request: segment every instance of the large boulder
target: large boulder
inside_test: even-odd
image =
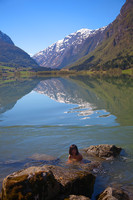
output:
[[[6,177],[3,182],[2,189],[2,200],[31,200],[38,199],[36,200],[44,199],[49,200],[54,198],[59,193],[60,189],[60,185],[54,177],[53,173],[45,167],[31,167],[24,170],[17,172],[14,173]]]
[[[107,160],[110,159],[117,157],[120,153],[122,149],[123,148],[117,147],[114,145],[102,144],[100,145],[95,145],[95,146],[93,145],[83,150],[89,155],[94,156],[96,156]]]
[[[103,191],[105,192],[102,192],[99,196],[97,200],[130,200],[128,195],[122,190],[121,189],[117,189],[109,187],[108,188]]]
[[[47,166],[49,170],[51,170],[55,178],[61,185],[61,189],[60,193],[63,194],[70,195],[68,194],[82,195],[90,197],[92,196],[95,180],[95,176],[91,173],[85,170],[85,171],[83,170],[59,167],[55,166]]]
[[[79,195],[84,195],[90,197],[92,196],[95,180],[95,176],[88,172],[82,170],[68,169],[62,167],[46,165],[42,167],[31,167],[14,173],[6,177],[3,182],[2,189],[2,200],[50,200],[54,199],[57,195],[68,195],[72,194]]]

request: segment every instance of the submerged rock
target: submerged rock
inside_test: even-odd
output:
[[[79,195],[81,196],[75,195],[70,195],[69,197],[64,199],[65,200],[90,200],[90,198],[83,196]]]
[[[105,191],[101,193],[97,199],[98,200],[130,200],[128,195],[122,190],[121,189],[117,189],[109,187],[108,188],[104,190]]]
[[[73,194],[78,195],[83,195],[91,197],[93,191],[95,180],[95,176],[88,172],[81,170],[67,169],[62,167],[46,165],[42,167],[31,167],[14,173],[6,177],[3,182],[2,189],[2,200],[9,200],[7,199],[14,200],[28,200],[32,199],[41,200],[52,200],[58,195],[64,194],[67,195]]]
[[[45,154],[41,154],[35,153],[37,154],[33,154],[30,158],[29,156],[29,163],[25,163],[27,164],[24,166],[29,167],[30,167],[31,163],[34,165],[36,165],[38,163],[42,163],[44,165],[48,164],[51,165],[55,165],[59,164],[60,160],[59,158],[54,157],[50,155]]]
[[[93,145],[83,150],[89,155],[94,156],[95,156],[108,160],[108,159],[112,159],[118,156],[120,153],[122,149],[123,148],[117,147],[114,145],[102,144],[100,145],[93,146],[95,145]]]
[[[103,169],[102,164],[100,162],[96,161],[92,161],[92,162],[84,164],[82,164],[80,165],[80,169],[91,172],[96,175],[96,174],[100,173]]]
[[[58,159],[50,155],[44,154],[40,154],[36,153],[34,154],[30,157],[28,158],[35,160],[39,160],[37,161],[41,160],[48,161],[53,161]]]

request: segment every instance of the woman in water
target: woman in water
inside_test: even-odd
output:
[[[83,158],[81,154],[80,154],[76,145],[74,144],[72,144],[69,149],[69,153],[68,162],[69,163],[76,161],[77,162],[81,162]]]

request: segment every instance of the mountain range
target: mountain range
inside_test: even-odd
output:
[[[63,39],[58,41],[47,48],[34,55],[32,58],[25,52],[14,44],[10,37],[0,31],[0,66],[19,67],[31,67],[38,70],[41,65],[40,70],[45,71],[51,69],[57,69],[78,70],[100,70],[98,69],[106,70],[110,68],[119,68],[124,69],[133,68],[133,0],[126,0],[126,2],[121,9],[120,13],[117,17],[112,23],[105,27],[94,30],[84,28],[77,31],[67,36]]]
[[[32,67],[34,68],[39,67],[35,60],[34,60],[25,52],[21,49],[14,45],[14,44],[10,37],[5,34],[4,33],[0,31],[0,65],[4,66],[17,67]]]
[[[57,68],[60,69],[76,61],[80,58],[86,55],[97,47],[98,44],[103,40],[104,34],[106,27],[101,28],[96,30],[85,29],[81,29],[74,33],[72,33],[64,38],[64,39],[58,41],[47,48],[34,55],[33,57],[40,66],[55,69]]]
[[[34,55],[33,57],[39,65],[45,67],[49,67],[54,69],[56,68],[60,69],[65,67],[66,68],[74,70],[102,69],[117,68],[125,69],[133,67],[133,0],[126,0],[126,2],[121,9],[120,13],[114,21],[106,27],[101,28],[96,30],[82,29],[65,37],[64,39],[58,41],[42,51]]]

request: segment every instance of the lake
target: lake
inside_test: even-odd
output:
[[[43,78],[7,80],[1,79],[0,82],[0,182],[1,184],[4,177],[13,172],[26,167],[34,165],[43,165],[43,158],[50,158],[50,156],[58,158],[57,161],[64,162],[65,163],[67,159],[69,146],[74,143],[78,146],[80,151],[81,150],[91,145],[104,144],[114,144],[122,147],[124,151],[120,158],[105,164],[105,171],[98,176],[95,186],[99,192],[108,185],[118,184],[126,190],[132,190],[133,186],[133,78],[126,76],[115,77],[99,76],[92,77],[86,76],[71,76],[67,77],[47,77]]]

